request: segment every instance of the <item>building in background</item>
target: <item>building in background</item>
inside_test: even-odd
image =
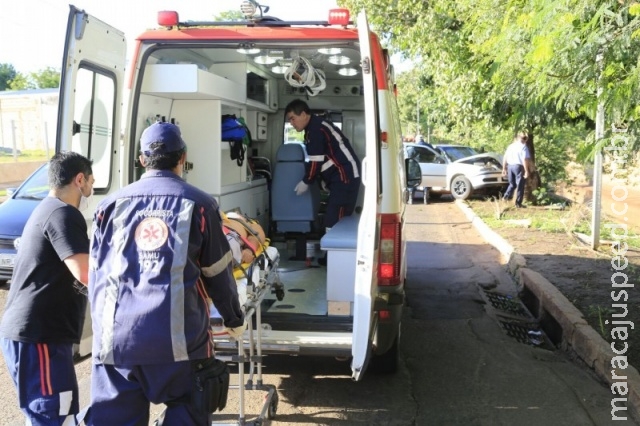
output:
[[[0,91],[0,148],[6,148],[1,151],[13,152],[14,149],[20,152],[27,150],[44,150],[48,157],[54,152],[59,92],[58,88],[44,89],[13,91]]]

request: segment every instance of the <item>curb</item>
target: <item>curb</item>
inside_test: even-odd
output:
[[[626,382],[628,393],[626,394],[627,404],[634,418],[640,418],[640,375],[637,369],[629,364],[626,369],[612,369],[611,359],[615,356],[609,343],[587,323],[582,313],[548,280],[541,274],[526,267],[526,260],[503,238],[485,224],[464,201],[456,200],[457,205],[485,240],[499,251],[508,266],[509,271],[515,278],[525,296],[533,296],[537,312],[532,312],[541,323],[548,322],[553,322],[562,330],[561,341],[561,349],[574,353],[603,381],[611,388],[615,382],[612,378],[614,372],[619,377]],[[612,397],[617,396],[612,393]]]

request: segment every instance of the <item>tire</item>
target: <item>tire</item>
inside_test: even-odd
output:
[[[267,413],[267,419],[274,419],[277,413],[278,403],[279,399],[277,391],[276,391],[273,396],[268,408]]]
[[[399,349],[399,345],[400,333],[398,332],[390,349],[386,352],[384,354],[374,355],[371,360],[371,364],[370,368],[373,373],[380,374],[393,374],[397,372],[399,361],[400,352]]]
[[[471,194],[473,190],[469,179],[462,175],[457,175],[452,179],[451,184],[451,192],[452,196],[456,199],[466,200]]]

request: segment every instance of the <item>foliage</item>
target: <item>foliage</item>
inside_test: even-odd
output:
[[[9,83],[16,77],[17,73],[14,67],[10,64],[2,63],[0,66],[0,91],[6,91],[9,87]]]
[[[50,67],[45,68],[37,72],[32,72],[28,74],[17,72],[12,64],[0,64],[0,91],[11,90],[26,90],[33,89],[58,88],[60,83],[60,72],[54,68]]]
[[[628,150],[635,151],[640,143],[640,105],[640,70],[637,59],[640,53],[640,5],[631,1],[591,0],[434,0],[427,2],[415,0],[338,0],[353,12],[365,8],[374,29],[382,34],[390,49],[413,61],[416,68],[398,79],[400,109],[406,133],[426,129],[427,119],[436,139],[447,138],[473,145],[507,145],[516,130],[526,129],[539,145],[535,153],[544,182],[551,183],[559,174],[560,160],[569,155],[561,150],[571,145],[571,155],[592,159],[595,149],[611,142],[611,128],[624,128],[633,142]],[[594,122],[598,103],[603,106],[606,118],[604,137],[596,142]],[[581,138],[561,140],[557,137],[566,126],[573,130],[580,128]],[[416,124],[418,107],[422,113],[420,122]]]

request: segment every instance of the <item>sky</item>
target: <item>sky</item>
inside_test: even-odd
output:
[[[148,28],[156,27],[157,12],[161,10],[176,10],[181,21],[192,20],[200,21],[211,20],[222,11],[239,9],[242,0],[61,0],[4,0],[0,3],[11,1],[11,8],[0,8],[0,63],[12,64],[17,71],[23,73],[36,72],[47,67],[60,69],[70,3],[93,16],[124,32],[128,43],[127,57],[131,55],[132,43],[136,36]],[[303,7],[294,7],[300,4],[300,0],[259,0],[260,3],[270,6],[269,15],[285,20],[327,20],[328,10],[336,7],[336,0],[302,0]]]

